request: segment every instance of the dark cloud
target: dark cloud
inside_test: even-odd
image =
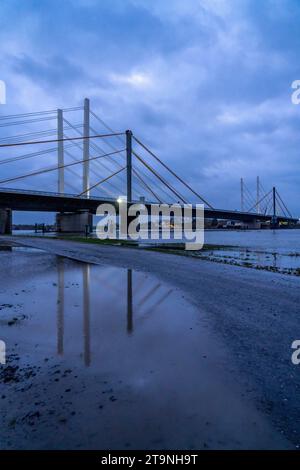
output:
[[[150,2],[146,0],[67,0],[63,2],[57,0],[33,1],[3,0],[0,5],[1,15],[0,49],[3,57],[1,73],[7,82],[10,99],[5,109],[6,114],[38,109],[78,105],[86,95],[91,98],[93,108],[116,129],[131,128],[216,206],[237,208],[239,204],[239,178],[243,175],[254,189],[256,174],[260,175],[266,189],[276,184],[294,213],[300,214],[300,204],[297,197],[300,180],[299,164],[300,132],[300,108],[291,104],[291,82],[300,78],[299,47],[300,4],[297,0],[267,0],[263,2],[251,0],[168,0]]]

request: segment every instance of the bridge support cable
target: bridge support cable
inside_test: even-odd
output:
[[[157,184],[153,179],[151,179],[149,175],[144,175],[146,174],[141,171],[140,172],[141,174],[137,175],[137,169],[135,172],[134,167],[132,169],[135,174],[141,182],[142,183],[138,185],[141,187],[141,184],[147,188],[156,199],[160,201],[160,199],[154,192],[150,187],[149,185],[144,185],[146,184],[144,180],[141,175],[142,173],[143,177],[149,179],[151,182],[158,190],[164,192],[169,198],[169,194],[160,187]],[[109,146],[109,147],[114,150],[117,148],[108,141],[105,141],[105,144]],[[95,133],[99,132],[92,127],[91,126],[91,130]],[[135,157],[136,156],[136,152],[132,149],[132,153]],[[94,114],[91,110],[91,114],[92,114],[96,117],[98,117]],[[106,129],[110,129],[108,125]],[[122,141],[122,138],[118,140]],[[99,117],[100,122],[102,122],[100,119]]]
[[[159,181],[163,183],[164,186],[168,188],[171,193],[176,196],[176,204],[178,201],[178,197],[183,203],[187,203],[184,197],[180,194],[178,190],[177,190],[163,177],[149,164],[139,155],[137,153],[133,152],[133,153],[138,161],[142,163]]]
[[[272,195],[269,195],[269,197],[267,201],[266,200],[266,205],[264,211],[264,215],[267,215],[268,213],[269,208],[271,211],[272,203]]]
[[[290,212],[283,201],[280,195],[275,187],[274,187],[268,192],[254,204],[251,207],[248,212],[250,213],[254,210],[257,210],[257,206],[259,206],[263,213],[267,216],[268,210],[272,210],[274,218],[276,215],[277,209],[278,207],[282,211],[282,215],[287,218],[293,218]],[[263,204],[265,201],[264,210],[262,210]],[[261,186],[259,187],[265,191],[263,187]]]
[[[138,171],[140,175],[143,179],[147,179],[155,189],[156,193],[163,193],[167,199],[166,200],[173,199],[170,203],[176,203],[177,199],[173,193],[171,193],[172,195],[171,197],[170,195],[165,188],[165,186],[159,185],[152,177],[152,173],[148,174],[140,169],[136,170]],[[133,150],[133,154],[138,160],[139,155],[134,151]]]
[[[44,131],[32,132],[24,134],[20,134],[13,136],[5,137],[0,139],[0,143],[20,143],[24,142],[30,138],[41,137],[46,137],[50,136],[57,135],[57,128],[53,129],[45,130]],[[75,125],[74,128],[78,127],[82,127],[82,125]],[[65,127],[65,131],[70,129]]]
[[[107,171],[114,171],[115,168],[111,168],[108,166],[102,161],[95,161],[94,163],[98,165],[101,170],[104,168]],[[91,143],[91,147],[105,155],[105,151],[100,147],[92,142]],[[111,162],[114,167],[120,168],[122,167],[119,163],[114,161],[110,159],[109,162],[110,164]],[[122,194],[122,191],[117,187],[110,181],[109,180],[109,184],[116,189],[118,194]],[[76,142],[75,144],[78,148],[82,150],[84,148],[80,144]],[[90,168],[90,173],[92,173],[98,177],[99,176],[94,170]],[[64,121],[68,123],[71,127],[72,126],[71,122],[70,124],[65,118]],[[82,134],[78,129],[75,129],[81,136]],[[114,147],[113,148],[114,150],[118,150]],[[71,158],[75,159],[75,156]],[[123,142],[121,138],[122,144]],[[119,176],[118,174],[118,178],[119,180]]]
[[[273,216],[275,220],[277,214],[276,207],[276,189],[274,186],[272,189],[273,205]]]
[[[78,190],[76,187],[67,181],[65,182],[65,186],[67,186],[71,188],[74,192],[74,194],[76,194]]]
[[[240,187],[241,203],[241,212],[244,212],[244,180],[242,177],[240,180]]]
[[[270,197],[267,201],[267,199],[261,204],[260,205],[260,213],[265,214],[269,213],[267,212],[272,198]]]
[[[91,115],[93,115],[95,119],[99,121],[109,132],[114,133],[115,131],[109,126],[97,115],[91,110],[90,111]]]
[[[259,178],[259,190],[260,194],[265,194],[268,192],[266,191]],[[268,201],[264,201],[266,202],[265,208],[262,210],[260,206],[260,208],[261,212],[266,214],[267,212],[267,208],[266,206],[268,205]]]
[[[161,199],[158,196],[144,180],[140,175],[138,171],[134,168],[132,168],[133,173],[135,174],[137,178],[141,181],[142,185],[156,198],[159,203],[162,203]]]
[[[184,204],[187,204],[187,202],[184,198],[184,197],[179,194],[168,182],[147,163],[141,157],[136,154],[135,153],[136,158],[152,173],[166,186],[168,187],[170,191],[176,195]]]
[[[282,211],[282,215],[285,217],[288,217],[288,215],[280,202],[280,201],[276,196],[276,205],[278,205],[278,206],[281,210]]]
[[[262,185],[260,181],[260,188],[261,194],[266,194],[267,192],[263,185]]]
[[[81,179],[81,175],[80,177],[79,173],[75,172],[73,168],[66,168],[66,172],[68,173],[68,172],[70,173],[77,178],[78,178],[79,182]],[[66,179],[65,184],[65,185],[69,186],[74,190],[74,194],[77,194],[78,192],[78,188],[77,188],[69,182]],[[103,188],[105,192],[110,196],[108,197],[114,197],[114,194],[110,191],[105,188]],[[94,188],[99,192],[100,192],[100,189],[98,188]]]
[[[132,170],[135,175],[139,180],[140,181],[137,181],[138,186],[143,189],[144,186],[158,201],[160,201],[159,197],[158,197],[148,184],[147,185],[141,176],[142,175],[138,175],[137,170],[135,170],[132,166]],[[94,112],[90,111],[91,114],[97,119],[105,126],[108,131],[114,132],[111,128],[104,123]],[[109,147],[115,151],[116,147],[108,141],[105,141],[105,144],[109,146]],[[92,127],[89,128],[95,133],[99,132]],[[132,148],[132,155],[136,155],[134,150]],[[119,141],[123,142],[121,138],[119,137],[118,136]],[[153,183],[153,179],[152,182],[157,188],[157,184]],[[146,178],[150,178],[145,175],[144,176]],[[158,187],[159,191],[160,190],[162,189]],[[167,196],[169,195],[166,192]]]
[[[153,174],[166,186],[167,186],[170,191],[182,200],[182,202],[186,203],[181,195],[174,190],[170,184],[165,181],[162,177],[158,175],[154,169],[144,161],[140,155],[138,155],[132,148],[132,153],[149,171]],[[92,111],[89,112],[110,132],[114,132],[107,124]],[[121,140],[119,136],[118,138],[120,140]],[[133,138],[135,138],[134,135]]]
[[[241,211],[244,212],[244,211],[249,212],[245,210],[245,202],[250,207],[255,206],[257,212],[257,202],[258,202],[253,196],[245,183],[244,179],[242,177],[241,180]]]
[[[99,122],[110,132],[115,132],[110,126],[91,110],[90,111],[91,115]],[[141,171],[140,171],[144,178],[148,178],[151,182],[158,190],[159,191],[164,193],[167,197],[168,198],[170,197],[168,193],[153,180],[147,175]],[[134,150],[132,148],[132,153],[135,157],[141,161],[142,161],[142,157]],[[112,148],[114,148],[111,143],[104,142],[106,143]],[[120,136],[116,138],[121,141],[121,140]],[[91,129],[95,131],[93,128]],[[173,193],[171,189],[172,195]],[[174,201],[177,202],[177,200]]]
[[[23,175],[20,175],[16,177],[0,180],[0,184],[3,184],[8,182],[15,181],[29,177],[38,175],[53,171],[59,170],[61,168],[58,166],[54,166],[56,167],[52,167],[40,170]],[[121,150],[109,153],[110,154],[102,155],[90,158],[90,161],[95,160],[106,157],[106,156],[111,155],[120,154],[118,153],[124,152],[125,149],[121,149]],[[81,164],[84,162],[81,160],[79,161],[78,161],[67,164],[64,165],[64,168],[79,164]]]
[[[278,191],[276,189],[276,193],[278,198],[281,202],[286,211],[290,218],[292,218],[292,216],[290,212],[282,199]]]
[[[259,203],[260,197],[260,181],[259,176],[257,176],[256,185],[256,198],[257,208],[256,206],[257,213],[260,213],[260,207]]]
[[[94,150],[95,150],[104,154],[107,152],[97,144],[92,141],[91,140],[90,145]],[[79,134],[79,135],[84,136],[84,134],[74,126],[66,119],[64,117],[64,122],[65,122]],[[109,144],[109,142],[106,142],[106,144],[110,146],[113,150],[117,150],[117,149]],[[83,147],[78,143],[75,144],[83,151]],[[95,130],[91,128],[91,126],[90,125],[90,130],[94,131]],[[120,141],[122,142],[123,145],[123,141],[120,137]],[[97,134],[97,131],[95,131],[95,134]],[[97,163],[99,163],[98,161]],[[114,161],[113,163],[115,163]]]
[[[137,138],[133,135],[134,140],[143,148],[154,158],[168,171],[179,181],[186,187],[195,195],[205,204],[211,209],[213,209],[213,207],[198,193],[187,183],[179,176],[167,165],[158,157],[145,145]]]
[[[51,120],[55,120],[56,118],[56,116],[49,116],[47,117],[43,117],[35,119],[32,119],[20,121],[16,121],[0,123],[0,127],[5,127],[17,125],[30,124],[38,122],[48,121]]]
[[[250,208],[247,212],[251,212],[254,209],[259,214],[258,209],[261,210],[261,206],[260,202],[265,200],[262,196],[258,199],[254,197],[249,189],[244,182],[243,178],[241,178],[241,192],[243,188],[243,195],[244,201],[246,201]],[[266,195],[267,193],[262,187],[261,183],[260,185],[259,176],[257,180],[256,197],[258,193],[259,195],[261,190]]]
[[[69,125],[70,129],[72,129],[76,131],[80,136],[84,137],[84,133],[82,132],[77,128],[71,124],[68,120],[64,118],[64,122],[65,122]],[[104,153],[106,153],[100,146],[96,144],[92,141],[91,143],[90,141],[90,146],[95,150]],[[76,142],[76,144],[82,151],[83,153],[83,146]],[[97,134],[97,132],[94,133]],[[82,125],[81,127],[83,127]],[[115,148],[114,150],[116,150]]]
[[[25,113],[11,115],[1,116],[0,119],[1,121],[4,120],[16,119],[23,118],[38,116],[42,116],[46,115],[51,114],[55,115],[56,111],[57,110],[47,110],[49,111],[44,111]]]
[[[54,147],[49,149],[43,150],[37,152],[33,152],[28,154],[20,155],[21,156],[7,158],[3,160],[0,160],[0,165],[8,163],[13,163],[22,160],[24,160],[32,158],[38,156],[46,155],[53,152],[57,152],[57,147]],[[77,143],[73,143],[64,146],[65,151],[66,153],[66,149],[73,147]]]
[[[54,110],[50,110],[33,112],[19,114],[2,116],[1,115],[0,120],[6,120],[20,118],[24,117],[39,116],[50,114],[54,114],[54,119],[57,111],[55,108]],[[67,112],[72,111],[76,111],[82,109],[82,106],[78,106],[80,107],[76,107],[64,108],[63,111]]]
[[[132,171],[138,179],[140,181],[137,181],[138,186],[142,189],[146,188],[149,192],[149,194],[153,195],[157,200],[161,202],[161,200],[160,199],[147,183],[145,182],[141,176],[134,167],[132,167]],[[105,151],[92,141],[91,145],[94,148],[103,152]],[[111,149],[116,150],[116,147],[109,142],[110,141],[105,141],[105,144],[109,146]],[[119,162],[111,161],[109,162],[112,163],[116,166],[120,168],[122,168],[122,167]],[[102,165],[108,171],[108,167],[102,162],[100,162],[96,161],[97,165]],[[98,131],[94,129],[94,128],[90,126],[90,128],[96,135]],[[123,140],[119,137],[118,138],[123,144]],[[123,192],[118,189],[119,195]],[[135,153],[132,149],[132,154],[136,154]],[[94,114],[91,110],[90,113]],[[68,123],[66,120],[65,121]]]
[[[251,199],[247,193],[243,189],[243,205],[241,203],[241,208],[243,207],[243,210],[240,211],[245,212],[247,212],[248,211],[244,208],[246,207],[252,207],[254,204],[256,207],[256,202],[251,201]]]
[[[94,117],[97,120],[110,132],[115,132],[110,126],[97,115],[96,115],[91,109],[90,112]],[[170,197],[168,193],[163,189],[163,187],[158,186],[158,184],[152,180],[146,175],[141,172],[145,178],[149,178],[152,184],[154,184],[158,190],[162,192],[169,197]],[[138,159],[142,160],[142,157],[134,150],[132,150],[132,154]],[[109,142],[109,145],[113,148],[111,144]],[[118,138],[120,140],[121,140],[119,136]]]
[[[73,156],[70,152],[66,151],[64,152],[73,159],[73,161],[81,162],[77,158]],[[118,194],[120,194],[120,189],[116,186],[110,181],[107,183],[110,184],[116,191],[117,189]],[[95,171],[92,169],[90,169],[90,173],[97,177],[98,179],[99,175],[96,171]],[[104,191],[111,196],[113,194],[109,189],[105,188],[103,188]],[[76,173],[76,175],[79,180],[81,180],[81,176],[80,175]],[[68,167],[67,170],[71,171],[70,167],[69,169]],[[72,169],[73,173],[75,173],[74,171],[73,171]]]
[[[243,181],[243,191],[244,198],[247,202],[251,208],[247,212],[251,213],[254,209],[258,214],[262,212],[265,216],[273,206],[278,206],[281,210],[283,215],[288,218],[288,217],[293,218],[290,212],[287,208],[280,196],[278,192],[275,187],[274,198],[272,191],[267,192],[261,183],[259,177],[257,177],[256,184],[256,202],[255,199]],[[261,193],[265,195],[260,198]],[[275,197],[275,202],[273,201]]]
[[[20,119],[25,117],[24,124],[44,120],[57,119],[58,123],[57,129],[39,131],[20,134],[17,136],[8,137],[4,139],[0,139],[0,143],[5,143],[4,147],[8,146],[7,143],[17,144],[15,143],[28,145],[32,142],[25,141],[30,137],[38,137],[59,134],[56,139],[47,139],[47,142],[52,141],[57,141],[57,148],[49,149],[3,160],[0,164],[5,163],[22,160],[36,156],[50,153],[56,151],[60,158],[58,164],[60,176],[58,179],[60,180],[60,184],[58,183],[60,193],[64,192],[63,187],[63,183],[65,183],[63,174],[64,168],[64,162],[62,159],[63,153],[67,153],[71,155],[66,149],[78,144],[74,142],[68,145],[64,145],[65,140],[75,140],[74,138],[67,137],[64,139],[64,135],[61,135],[61,114],[63,121],[66,121],[69,127],[64,127],[64,130],[71,129],[77,130],[84,140],[84,136],[79,131],[78,128],[83,127],[83,124],[74,125],[70,123],[65,119],[64,112],[83,109],[83,107],[78,107],[74,108],[65,108],[58,111],[58,110],[43,111],[34,113],[26,113],[19,115],[6,116],[4,120],[10,119],[9,125],[24,123]],[[142,190],[146,190],[159,201],[161,200],[154,190],[147,184],[139,173],[134,169],[132,169],[137,179],[136,183]],[[112,132],[112,134],[121,140],[120,133]],[[33,144],[46,142],[40,140],[32,140]],[[98,147],[93,141],[90,145],[96,148]],[[103,163],[101,161],[96,161],[97,166]],[[105,142],[106,144],[115,149],[109,142]],[[108,172],[109,169],[106,165],[102,165]],[[104,150],[99,148],[101,152],[102,152],[106,155]],[[120,168],[120,165],[116,162],[111,162],[115,165],[116,163]],[[21,142],[16,142],[16,139],[21,140]],[[118,187],[116,188],[119,193],[121,193]],[[12,141],[14,142],[7,142],[7,140]],[[113,186],[112,182],[108,183]],[[104,135],[100,133],[96,135]],[[56,171],[54,167],[52,171]],[[145,178],[149,178],[148,174]],[[106,188],[102,188],[107,192]],[[15,147],[15,145],[10,146]]]
[[[82,132],[77,128],[71,124],[68,120],[64,118],[64,122],[66,122],[70,127],[71,128],[77,132],[80,136],[84,137],[84,133]],[[106,153],[100,146],[92,141],[91,140],[90,145],[91,147],[98,151],[103,152],[101,153]],[[90,126],[90,130],[94,130],[91,128]],[[122,143],[123,143],[122,139],[120,139]],[[83,151],[83,147],[79,147],[82,149]],[[95,133],[96,134],[97,134],[96,130]],[[81,144],[77,144],[78,146]],[[116,150],[115,147],[114,150]],[[81,127],[83,127],[82,125]]]
[[[3,160],[0,160],[0,165],[8,163],[13,163],[18,161],[32,158],[37,156],[41,156],[45,154],[45,155],[57,151],[57,148],[56,147],[52,148],[27,154],[15,157],[7,158]],[[68,145],[64,148],[69,148],[73,146],[73,144],[69,144],[71,145]]]
[[[95,161],[95,163],[100,167],[98,168],[102,167],[106,170],[108,171],[112,171],[116,168],[110,168],[106,165],[105,165],[103,161]],[[97,151],[103,152],[101,153],[105,155],[105,151],[99,146],[93,142],[91,142],[91,147]],[[121,165],[117,162],[113,161],[112,159],[108,160],[114,167],[121,168]],[[82,151],[83,147],[78,143],[76,143],[77,147],[81,149]],[[77,130],[79,129],[74,129],[78,134],[82,135],[81,131]],[[72,126],[71,122],[70,124],[64,117],[64,121],[69,125]],[[122,193],[122,191],[118,190],[120,189],[115,187],[116,190],[117,188],[118,194]],[[114,150],[118,150],[114,147],[110,145],[110,147]],[[90,169],[90,172],[96,174],[93,170]],[[122,139],[120,137],[121,142],[124,143]],[[111,183],[110,181],[111,186],[115,186]]]
[[[112,145],[110,141],[105,141],[105,144],[111,148],[111,149],[115,149],[116,148],[113,144]],[[97,129],[96,131],[94,127],[90,126],[90,130],[95,133],[99,133],[98,132]],[[118,140],[123,143],[122,137],[121,139],[119,136]]]
[[[126,167],[125,165],[124,167],[118,170],[114,173],[103,179],[92,186],[88,188],[84,191],[81,193],[77,195],[80,196],[81,196],[88,193],[93,189],[97,187],[108,180],[122,171],[123,171],[127,168]]]
[[[278,194],[276,193],[276,203],[281,210],[282,211],[282,215],[284,215],[287,219],[289,216],[289,214],[287,213],[285,208],[278,197],[277,196]]]
[[[244,182],[244,187],[245,195],[250,203],[250,206],[255,205],[257,205],[257,201],[258,202],[253,196],[245,183]]]
[[[57,139],[52,139],[36,141],[30,141],[14,143],[0,144],[0,148],[4,148],[22,146],[27,145],[42,144],[53,143],[57,143],[59,139],[55,138]],[[74,141],[86,139],[104,138],[111,137],[117,135],[124,135],[124,133],[119,133],[121,134],[107,134],[91,135],[87,137],[81,136],[82,137],[77,137],[63,138],[62,141]]]
[[[42,131],[32,132],[10,136],[4,137],[0,139],[0,143],[13,143],[25,141],[31,138],[56,135],[57,134],[57,130],[56,128],[54,129],[44,130]]]

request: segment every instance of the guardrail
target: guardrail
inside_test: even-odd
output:
[[[93,196],[89,198],[85,196],[80,196],[68,193],[62,193],[42,191],[32,190],[21,189],[9,188],[0,188],[0,192],[9,192],[19,194],[39,195],[43,196],[58,197],[64,198],[64,197],[82,200],[85,200],[89,199],[115,203],[117,202],[118,198],[102,197]],[[133,200],[132,203],[142,203],[143,201],[139,200]],[[148,204],[158,204],[154,202],[144,201],[147,205]]]

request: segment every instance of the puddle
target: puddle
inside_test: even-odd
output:
[[[151,328],[156,329],[156,322],[160,322],[160,328],[167,329],[168,322],[177,320],[171,315],[178,302],[184,303],[182,299],[173,289],[146,275],[126,270],[111,268],[102,268],[98,266],[74,262],[61,258],[57,258],[57,273],[45,276],[42,280],[22,284],[22,290],[14,288],[8,298],[13,301],[14,295],[18,295],[18,302],[22,311],[30,317],[30,334],[34,339],[34,356],[30,360],[38,362],[46,354],[50,356],[54,354],[65,356],[68,360],[77,361],[79,366],[81,362],[86,366],[98,366],[104,352],[112,341],[120,348],[122,344],[127,342],[127,335],[133,335],[137,329],[142,335],[147,320],[151,319]]]
[[[6,342],[7,363],[0,368],[0,445],[2,449],[76,449],[134,449],[264,448],[279,447],[283,444],[252,404],[245,403],[241,391],[224,373],[230,363],[223,349],[209,334],[202,312],[194,308],[181,292],[149,275],[131,270],[85,264],[49,255],[41,250],[13,249],[11,253],[1,253],[2,279],[0,293],[1,339]]]

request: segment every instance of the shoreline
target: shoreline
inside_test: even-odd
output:
[[[238,245],[219,243],[205,243],[201,250],[191,251],[187,251],[183,242],[172,241],[145,243],[136,241],[119,239],[111,240],[100,240],[94,237],[84,237],[73,234],[74,235],[56,236],[51,237],[52,240],[59,240],[100,245],[106,245],[133,248],[141,250],[157,251],[163,253],[196,258],[207,261],[265,271],[292,276],[300,277],[300,266],[299,262],[295,262],[300,256],[300,251],[284,251],[280,250],[276,251],[276,248],[265,248],[246,245]],[[24,235],[23,238],[38,238],[45,239],[45,235]],[[18,234],[16,238],[21,238]]]

